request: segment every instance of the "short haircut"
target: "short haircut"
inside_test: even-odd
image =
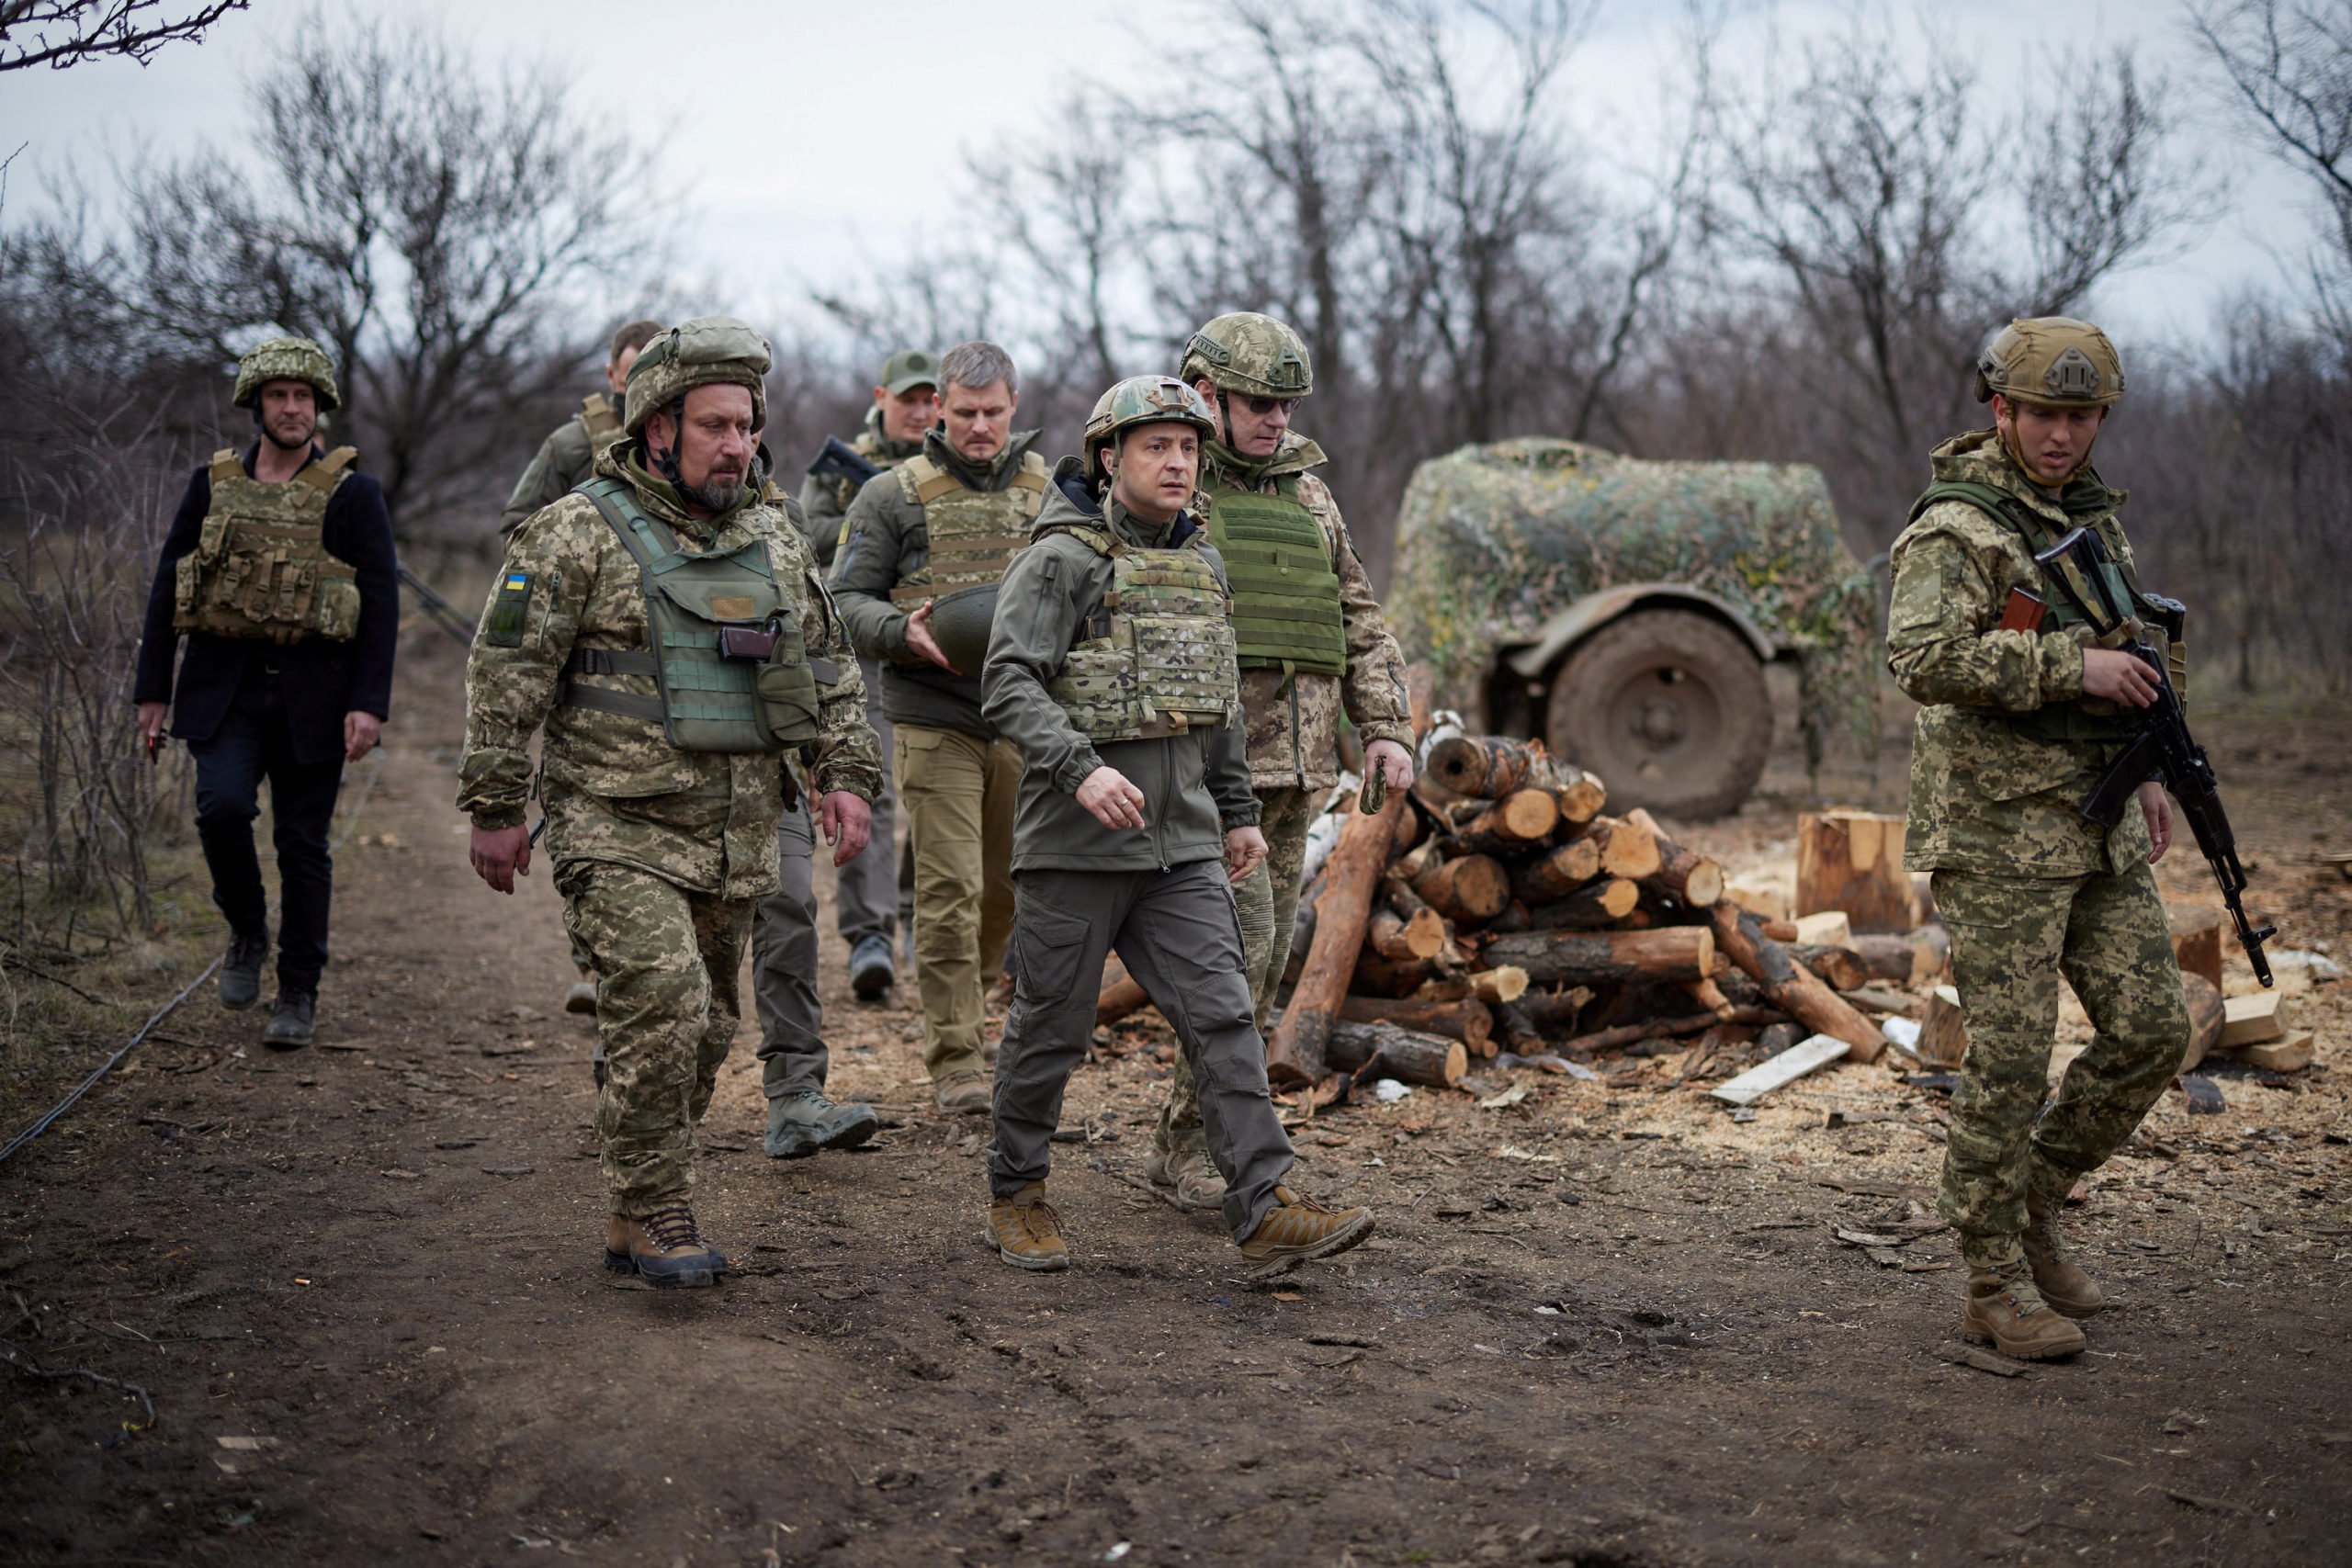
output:
[[[977,390],[1002,382],[1009,392],[1018,395],[1017,374],[1012,357],[1001,347],[986,341],[971,340],[951,348],[939,360],[939,376],[942,391],[956,386]]]
[[[617,363],[623,354],[632,349],[640,351],[655,338],[667,330],[662,323],[650,319],[639,319],[623,325],[612,336],[607,364]]]

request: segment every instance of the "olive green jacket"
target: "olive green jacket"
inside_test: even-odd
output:
[[[1260,820],[1240,727],[1233,724],[1167,738],[1107,743],[1099,749],[1078,731],[1047,688],[1113,582],[1113,564],[1087,543],[1050,529],[1073,523],[1108,530],[1136,545],[1164,548],[1199,527],[1188,513],[1162,527],[1150,525],[1092,494],[1078,458],[1067,457],[1057,467],[1033,533],[1036,541],[1015,556],[1001,586],[985,671],[986,719],[1022,751],[1023,769],[1016,810],[1013,869],[1159,870],[1223,856],[1225,832]],[[1145,829],[1109,830],[1077,803],[1075,791],[1090,773],[1105,764],[1123,774],[1145,795]],[[1201,553],[1224,582],[1224,562],[1210,547]]]
[[[1888,664],[1899,687],[1923,705],[1916,723],[1905,849],[1906,868],[2058,877],[2131,869],[2152,847],[2143,815],[2131,809],[2112,831],[2083,820],[2076,808],[2120,750],[2120,742],[2052,742],[2022,732],[2007,718],[2052,705],[2082,702],[2084,644],[2068,632],[1997,631],[2013,585],[2056,602],[2057,592],[2032,559],[2032,547],[2015,527],[1962,501],[1942,501],[1928,508],[1898,537],[1891,556],[1894,583],[1887,637]],[[2075,491],[2099,482],[2088,474],[2069,486],[2073,510],[2016,468],[1993,431],[1977,431],[1948,440],[1932,454],[1934,479],[1985,484],[2018,500],[2060,534],[2086,522],[2098,528],[2119,561],[2132,558],[2117,516],[2123,492]],[[2086,711],[2113,714],[2114,706],[2092,699]]]
[[[798,497],[805,532],[821,569],[831,571],[843,534],[847,512],[858,488],[851,481],[833,475],[808,474],[804,479]],[[893,442],[884,435],[881,407],[869,407],[860,434],[849,444],[859,455],[886,471],[922,451],[922,442]]]

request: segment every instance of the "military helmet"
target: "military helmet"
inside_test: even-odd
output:
[[[997,581],[964,585],[934,599],[929,626],[932,637],[956,671],[964,676],[978,676],[985,663],[1000,585]]]
[[[1083,428],[1086,471],[1097,480],[1106,477],[1100,464],[1101,447],[1118,439],[1125,430],[1148,423],[1179,423],[1193,425],[1206,440],[1215,436],[1217,423],[1204,399],[1187,382],[1163,375],[1147,375],[1124,378],[1101,395]]]
[[[240,360],[232,398],[233,406],[248,408],[256,406],[262,386],[272,379],[297,379],[311,385],[315,390],[321,413],[338,407],[340,400],[328,354],[316,341],[306,337],[284,336],[266,340],[246,352]]]
[[[2018,401],[2055,408],[2104,407],[2119,401],[2124,390],[2124,379],[2119,355],[2109,338],[2097,326],[2075,319],[2055,316],[2014,320],[1995,335],[1977,358],[1974,393],[1979,402],[1988,401],[1995,392]]]
[[[752,394],[754,430],[764,428],[767,414],[763,379],[773,362],[768,340],[741,321],[725,314],[695,318],[651,339],[632,366],[627,378],[625,431],[630,437],[640,435],[650,414],[682,399],[694,387],[718,384],[744,385]]]
[[[1293,328],[1265,314],[1246,311],[1223,314],[1210,321],[1190,337],[1179,373],[1189,386],[1204,377],[1222,390],[1283,399],[1304,398],[1312,392],[1312,367],[1307,348]]]

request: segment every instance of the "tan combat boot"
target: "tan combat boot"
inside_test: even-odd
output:
[[[1069,1254],[1060,1231],[1057,1213],[1046,1199],[1044,1181],[1030,1182],[1012,1196],[994,1198],[989,1209],[989,1232],[1002,1260],[1020,1268],[1036,1271],[1057,1271],[1069,1267]]]
[[[989,1076],[972,1072],[954,1075],[938,1082],[934,1089],[934,1103],[942,1112],[949,1114],[987,1114],[992,1108],[992,1085]]]
[[[614,1213],[609,1219],[605,1267],[615,1272],[638,1275],[657,1288],[705,1287],[714,1284],[731,1266],[727,1258],[702,1238],[690,1208],[679,1204],[639,1218]]]
[[[1250,1266],[1245,1277],[1256,1280],[1286,1272],[1303,1262],[1329,1257],[1352,1247],[1370,1235],[1374,1225],[1372,1210],[1361,1206],[1334,1213],[1283,1184],[1275,1189],[1276,1202],[1248,1238],[1240,1243],[1240,1250]]]
[[[1976,1269],[1970,1274],[1961,1327],[1963,1338],[1993,1345],[2000,1353],[2016,1359],[2034,1360],[2061,1358],[2081,1352],[2086,1344],[2081,1329],[2048,1306],[2021,1264],[2001,1270]]]
[[[1221,1209],[1227,1187],[1204,1146],[1170,1151],[1157,1151],[1148,1159],[1144,1173],[1155,1185],[1173,1189],[1176,1200],[1185,1209],[1214,1213]]]
[[[2069,1318],[2086,1318],[2100,1311],[2105,1303],[2102,1290],[2081,1268],[2064,1256],[2056,1224],[2056,1203],[2047,1203],[2038,1194],[2030,1191],[2027,1200],[2029,1224],[2021,1238],[2023,1249],[2036,1288],[2049,1306]]]

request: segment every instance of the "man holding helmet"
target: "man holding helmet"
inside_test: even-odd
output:
[[[388,513],[378,481],[354,468],[354,448],[322,449],[316,435],[339,398],[327,353],[311,339],[280,336],[259,344],[241,359],[232,402],[253,412],[258,439],[242,455],[225,448],[193,477],[165,541],[148,604],[134,686],[141,729],[151,751],[160,743],[167,714],[196,761],[198,831],[231,940],[218,986],[222,1005],[243,1010],[258,999],[260,968],[269,950],[266,894],[252,834],[262,779],[269,782],[281,891],[277,998],[262,1038],[272,1048],[297,1049],[313,1039],[317,989],[326,961],[333,866],[327,834],[344,766],[373,750],[389,710],[399,618],[395,553]],[[174,682],[174,657],[183,634],[188,648]]]
[[[1212,408],[1218,427],[1204,444],[1201,487],[1209,502],[1205,522],[1231,581],[1248,758],[1268,852],[1266,863],[1236,886],[1248,979],[1261,1032],[1288,962],[1308,828],[1340,772],[1339,732],[1343,713],[1364,744],[1364,768],[1380,772],[1390,788],[1408,788],[1414,778],[1413,738],[1404,665],[1329,489],[1312,470],[1328,461],[1318,445],[1290,429],[1293,411],[1314,389],[1307,347],[1288,325],[1258,312],[1231,312],[1209,321],[1190,339],[1179,375]],[[1148,1173],[1189,1208],[1216,1209],[1223,1186],[1207,1155],[1190,1071],[1180,1058],[1158,1127]]]
[[[513,534],[469,661],[467,734],[457,804],[473,817],[471,859],[478,874],[502,893],[530,868],[528,738],[543,724],[545,837],[571,936],[598,974],[597,1020],[608,1069],[595,1114],[610,1203],[605,1265],[662,1286],[711,1284],[729,1263],[700,1235],[692,1210],[694,1135],[739,1020],[737,979],[756,900],[776,887],[779,819],[798,799],[789,759],[808,764],[837,864],[863,848],[879,774],[858,678],[835,613],[797,526],[752,483],[770,354],[764,339],[733,317],[706,316],[663,333],[647,346],[628,375],[624,438],[597,457],[595,479],[525,521]]]
[[[2117,512],[2123,499],[2090,466],[2091,448],[2124,387],[2119,356],[2104,333],[2081,321],[2052,317],[2011,321],[1977,361],[1976,396],[1991,402],[1996,425],[1950,439],[1933,452],[1933,482],[1894,547],[1888,661],[1901,689],[1918,702],[1905,864],[1931,873],[1971,1041],[1953,1100],[1939,1201],[1970,1269],[1962,1332],[2014,1356],[2040,1359],[2073,1354],[2086,1343],[2076,1324],[2104,1304],[2098,1286],[2063,1252],[2055,1224],[2071,1186],[2120,1147],[2178,1068],[2189,1036],[2185,997],[2151,866],[2171,840],[2171,811],[2160,784],[2141,786],[2140,807],[2109,830],[2086,820],[2076,808],[2135,732],[2131,712],[2154,700],[2153,676],[2122,645],[2141,635],[2136,620],[2100,639],[2059,584],[2033,558],[2077,526],[2097,537],[2112,602],[2147,607]],[[2098,1031],[2043,1105],[2063,973]]]
[[[1085,457],[1062,461],[1032,538],[1004,575],[985,666],[986,717],[1019,748],[1023,762],[1014,846],[1016,985],[994,1080],[995,1138],[989,1153],[991,1235],[1004,1261],[1034,1270],[1066,1269],[1069,1255],[1045,1187],[1065,1085],[1091,1041],[1097,981],[1114,948],[1175,1029],[1198,1086],[1206,1150],[1226,1184],[1221,1210],[1254,1275],[1273,1274],[1357,1245],[1374,1227],[1369,1209],[1326,1210],[1284,1183],[1294,1155],[1271,1102],[1231,888],[1259,868],[1267,853],[1246,758],[1226,571],[1191,506],[1202,442],[1216,434],[1216,418],[1191,387],[1165,376],[1125,379],[1102,395],[1084,428]]]

